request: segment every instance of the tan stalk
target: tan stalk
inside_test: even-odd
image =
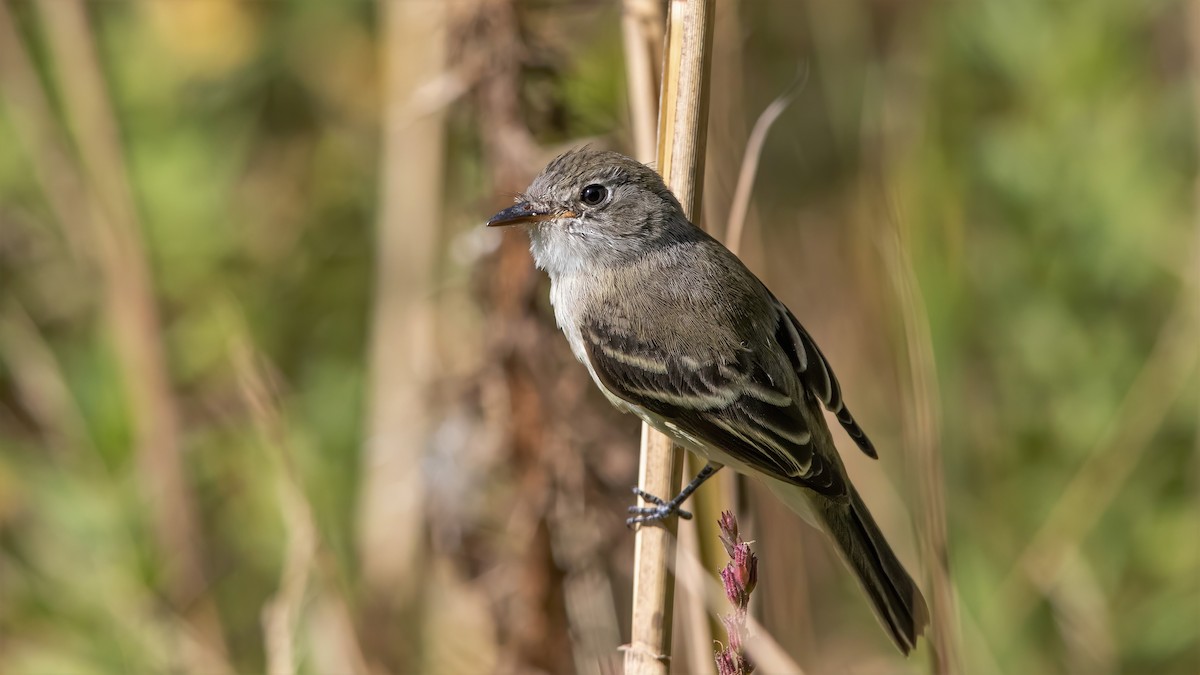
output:
[[[653,0],[624,0],[622,23],[626,62],[626,75],[635,155],[640,162],[653,162],[657,152],[656,141],[658,106],[656,95],[661,77],[661,59],[655,60],[660,55],[664,20],[660,4]],[[675,630],[682,640],[683,659],[675,660],[690,671],[712,672],[711,656],[713,627],[701,599],[688,594],[672,609],[680,614]],[[715,505],[705,509],[704,498],[710,494],[707,487],[694,494],[690,506],[698,520],[678,522],[678,545],[698,556],[703,556],[698,530],[710,519],[713,523],[711,541],[717,542]],[[692,469],[685,464],[684,473]],[[723,477],[717,476],[710,485]]]
[[[424,531],[424,494],[420,470],[427,420],[425,403],[434,346],[434,316],[431,300],[437,239],[442,217],[442,181],[444,157],[444,109],[438,105],[414,116],[412,102],[446,70],[449,10],[444,3],[385,2],[381,7],[384,27],[380,58],[383,66],[383,146],[375,252],[375,281],[368,371],[370,378],[362,472],[364,487],[360,505],[359,548],[367,583],[401,603],[423,576],[414,569]]]
[[[669,6],[665,65],[660,99],[658,169],[679,200],[687,216],[698,217],[701,198],[707,125],[707,82],[711,52],[715,0],[673,0]],[[674,554],[675,519],[670,519],[660,527],[640,527],[636,535],[631,642],[625,657],[625,675],[665,675],[669,668],[674,580],[670,567]],[[644,490],[669,499],[681,486],[682,458],[668,438],[644,425],[639,470],[639,483]]]
[[[627,87],[629,99],[631,124],[636,158],[642,162],[652,162],[656,153],[656,120],[658,112],[656,95],[661,74],[659,70],[661,64],[656,62],[655,42],[661,39],[663,18],[659,4],[653,0],[624,0],[622,21]]]
[[[744,174],[737,174],[738,158],[749,151],[746,107],[742,93],[745,74],[740,0],[717,0],[712,52],[713,67],[709,79],[710,90],[724,92],[710,102],[708,127],[711,139],[705,152],[711,160],[704,176],[705,192],[703,223],[697,222],[715,236],[721,237],[732,252],[739,253],[740,227],[737,239],[729,240],[733,218],[725,218],[742,193]],[[733,472],[723,472],[707,482],[691,499],[691,510],[696,519],[680,523],[680,546],[698,556],[706,569],[715,570],[726,564],[727,555],[720,543],[721,531],[717,524],[724,509],[735,509],[742,523],[749,525],[757,521],[748,497],[747,477]],[[714,641],[727,633],[719,616],[706,612],[701,598],[686,593],[677,604],[677,611],[687,611],[689,631],[676,631],[683,640],[679,648],[686,650],[688,673],[717,672],[712,656]],[[761,259],[755,252],[741,259],[753,268]],[[750,611],[759,611],[761,597],[753,596]],[[691,461],[684,474],[689,474],[698,468]],[[744,209],[750,212],[749,195],[746,191]],[[748,216],[744,212],[741,217],[744,222]]]

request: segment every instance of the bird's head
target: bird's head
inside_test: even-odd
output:
[[[567,152],[551,161],[514,205],[495,214],[487,223],[489,227],[523,225],[529,228],[532,250],[536,263],[552,275],[576,271],[594,263],[614,265],[639,258],[655,248],[686,235],[688,230],[694,230],[683,215],[679,203],[654,170],[619,153],[584,148]]]

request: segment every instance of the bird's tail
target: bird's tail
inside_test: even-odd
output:
[[[837,545],[841,557],[853,571],[869,599],[876,615],[899,649],[906,655],[914,648],[917,637],[922,634],[929,619],[927,605],[919,589],[891,548],[855,489],[850,485],[850,500],[831,500],[793,485],[777,484],[772,489],[801,515],[816,521]]]

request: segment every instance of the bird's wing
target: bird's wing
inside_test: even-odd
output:
[[[795,371],[803,384],[838,420],[849,435],[866,455],[873,458],[879,457],[873,444],[855,420],[843,401],[840,386],[829,363],[812,338],[786,306],[772,295],[771,299],[779,313],[780,321],[776,328],[775,339],[787,354]]]
[[[640,341],[602,321],[587,321],[580,332],[589,364],[603,386],[620,399],[654,413],[687,434],[774,478],[803,486],[834,498],[847,494],[847,483],[837,458],[825,455],[829,451],[816,446],[802,407],[816,402],[796,399],[752,350],[744,349],[715,358],[703,359],[670,351],[655,344]]]

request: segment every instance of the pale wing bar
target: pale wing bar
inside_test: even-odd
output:
[[[680,430],[776,478],[804,486],[830,496],[846,495],[846,481],[812,448],[812,435],[798,406],[805,404],[776,389],[768,375],[748,351],[739,352],[727,364],[705,363],[661,349],[655,345],[638,342],[598,321],[587,324],[582,332],[589,364],[607,389],[615,395],[672,422]]]

